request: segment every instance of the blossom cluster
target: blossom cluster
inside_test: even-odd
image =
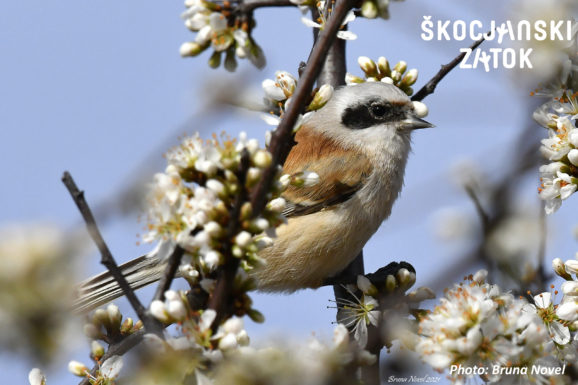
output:
[[[578,184],[578,130],[575,123],[578,118],[578,57],[578,22],[574,22],[572,30],[572,40],[565,43],[564,47],[557,47],[556,55],[559,59],[551,65],[553,73],[547,84],[533,91],[531,95],[547,97],[548,101],[537,108],[533,115],[534,120],[548,130],[548,138],[542,140],[541,153],[550,163],[540,167],[540,180],[539,195],[545,202],[545,209],[548,214],[555,212],[561,205],[563,200],[567,199],[576,191]],[[550,54],[548,60],[555,55]]]
[[[556,274],[566,280],[561,286],[563,297],[557,310],[558,317],[571,323],[574,331],[578,330],[578,252],[575,259],[571,259],[564,262],[558,258],[554,259],[553,264],[553,268]]]
[[[486,368],[495,366],[520,368],[535,365],[554,367],[561,367],[562,363],[556,356],[557,350],[561,351],[566,345],[575,350],[575,346],[570,343],[570,336],[566,321],[562,319],[560,313],[552,303],[550,293],[543,293],[534,297],[534,305],[523,299],[501,291],[499,287],[485,283],[487,272],[481,271],[469,277],[469,282],[457,285],[445,292],[445,296],[431,313],[421,319],[418,330],[418,337],[415,342],[415,349],[424,361],[437,370],[443,370],[453,366]],[[490,371],[485,373],[450,373],[450,377],[454,383],[463,383],[467,379],[481,374],[484,380],[491,383],[508,383],[507,371]],[[541,374],[534,374],[529,370],[526,377],[515,379],[521,383],[534,383],[544,380]]]
[[[271,112],[263,116],[264,120],[269,124],[273,126],[277,126],[281,118],[291,102],[298,83],[297,78],[287,71],[277,71],[275,74],[275,79],[265,79],[262,83],[262,87],[265,93],[264,102],[266,108]],[[320,87],[313,90],[311,98],[305,109],[307,113],[299,116],[294,128],[295,133],[310,116],[315,111],[323,107],[333,95],[333,86],[325,84]]]
[[[408,95],[411,96],[414,92],[411,86],[417,81],[418,75],[418,69],[412,69],[408,70],[407,62],[403,61],[398,62],[392,69],[389,62],[385,57],[379,57],[377,63],[368,57],[362,56],[358,58],[358,63],[361,69],[364,73],[364,78],[347,73],[345,80],[348,85],[356,84],[364,82],[381,81],[390,84],[394,84]]]
[[[415,290],[406,293],[416,281],[416,274],[401,266],[394,274],[389,274],[384,277],[377,272],[369,275],[374,279],[375,283],[364,275],[358,275],[356,284],[344,286],[350,298],[337,298],[335,302],[337,306],[337,321],[349,329],[360,348],[365,348],[368,341],[368,328],[372,327],[380,330],[380,334],[387,337],[386,346],[394,339],[399,338],[400,334],[391,331],[407,328],[408,316],[412,313],[420,312],[414,307],[423,301],[435,298],[433,291],[426,287],[420,287]],[[381,323],[380,319],[387,319],[387,323]]]
[[[303,383],[318,384],[332,383],[333,376],[353,376],[352,372],[343,371],[351,365],[357,367],[373,364],[376,358],[350,339],[348,329],[340,323],[335,327],[332,345],[313,338],[307,345],[288,343],[258,349],[249,346],[250,339],[244,327],[243,318],[233,317],[227,320],[217,328],[213,326],[217,314],[213,309],[194,311],[190,308],[184,292],[166,291],[164,302],[155,301],[151,307],[151,314],[163,322],[177,321],[177,336],[172,336],[166,330],[162,338],[154,334],[144,334],[145,359],[132,365],[128,374],[132,382],[142,384],[177,383],[193,382],[204,385],[228,383],[240,383],[242,378],[248,383],[279,384],[280,378],[288,384],[299,384]],[[97,340],[91,343],[91,357],[97,364],[92,372],[87,365],[77,361],[71,361],[68,368],[71,373],[80,377],[87,377],[91,383],[111,385],[115,383],[123,366],[123,358],[116,356],[106,357],[104,348]],[[105,309],[99,309],[103,323],[110,326],[109,339],[113,329],[119,327],[122,317],[114,304]],[[29,374],[30,385],[46,385],[46,376],[36,367]]]
[[[576,192],[578,185],[578,130],[575,125],[578,117],[578,94],[570,90],[566,90],[562,95],[538,108],[534,113],[534,119],[548,130],[548,138],[542,140],[541,153],[550,163],[540,167],[540,180],[539,195],[545,202],[545,209],[548,214],[555,212],[561,205],[563,201]]]
[[[181,272],[186,278],[196,280],[210,279],[217,267],[224,263],[224,257],[230,253],[241,260],[241,267],[248,271],[261,263],[258,253],[262,248],[270,245],[275,234],[275,227],[284,222],[282,212],[286,203],[278,195],[287,187],[280,180],[271,188],[269,201],[264,210],[257,216],[253,216],[251,204],[246,201],[241,204],[239,218],[231,218],[236,199],[239,193],[249,197],[260,179],[264,170],[271,165],[272,157],[268,151],[260,148],[257,140],[249,140],[243,132],[238,140],[225,139],[221,142],[215,136],[209,140],[203,141],[198,134],[184,139],[181,144],[166,155],[168,163],[165,172],[156,174],[148,196],[148,220],[147,231],[143,239],[149,242],[157,240],[162,244],[179,244],[186,252]],[[249,165],[245,173],[239,169],[243,152],[248,153]],[[230,235],[227,226],[231,220],[239,220],[239,231]],[[205,281],[206,286],[210,286],[210,281]]]
[[[69,277],[75,274],[75,258],[85,251],[85,239],[77,234],[65,231],[54,224],[42,223],[25,223],[0,226],[0,331],[0,347],[10,351],[22,352],[42,361],[49,361],[62,346],[62,342],[67,340],[70,323],[69,311],[73,286]]]
[[[220,66],[224,56],[224,68],[229,71],[234,71],[237,66],[237,58],[248,58],[257,68],[263,68],[265,64],[265,57],[261,49],[250,35],[250,23],[246,21],[240,22],[236,20],[230,3],[225,2],[221,5],[205,0],[186,0],[184,5],[188,8],[182,15],[187,28],[197,33],[194,41],[186,42],[181,45],[180,52],[182,57],[192,57],[198,55],[210,47],[214,50],[209,60],[209,64],[213,69]]]
[[[290,0],[300,7],[304,13],[308,10],[310,6],[315,5],[318,16],[316,20],[312,20],[306,17],[302,17],[301,20],[306,26],[322,30],[324,29],[331,15],[332,9],[326,7],[333,4],[330,1],[329,5],[325,0],[318,1],[310,0]],[[353,40],[357,39],[357,35],[350,31],[344,30],[344,27],[349,23],[355,20],[356,16],[352,10],[347,13],[341,25],[341,30],[337,31],[336,37],[345,40]]]

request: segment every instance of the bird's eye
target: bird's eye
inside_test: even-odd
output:
[[[372,114],[375,116],[379,117],[383,117],[386,114],[387,110],[386,106],[385,106],[382,104],[375,103],[370,106]]]

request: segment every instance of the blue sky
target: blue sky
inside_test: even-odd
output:
[[[206,90],[220,83],[232,83],[235,76],[206,66],[207,54],[194,59],[180,59],[178,52],[181,42],[194,38],[178,17],[184,8],[181,2],[45,1],[32,0],[24,2],[5,2],[0,5],[0,166],[4,182],[0,191],[0,224],[45,220],[69,227],[80,224],[79,215],[59,179],[64,170],[70,171],[93,205],[113,199],[128,184],[164,168],[162,154],[182,136],[200,130],[204,135],[225,130],[233,135],[242,130],[261,140],[267,126],[255,115],[232,110],[206,113]],[[435,94],[425,100],[431,112],[427,119],[438,127],[416,133],[403,192],[391,216],[365,248],[366,268],[370,272],[394,260],[408,260],[418,269],[418,287],[444,273],[459,257],[459,248],[437,242],[432,230],[432,215],[443,207],[456,206],[473,214],[473,206],[449,178],[454,163],[469,158],[490,176],[497,175],[510,160],[512,142],[527,120],[530,90],[504,70],[488,72],[477,70],[456,70],[441,83]],[[360,38],[348,45],[348,71],[360,75],[355,61],[360,54],[371,57],[386,56],[392,63],[402,59],[421,71],[417,85],[421,85],[456,55],[463,42],[425,42],[420,39],[420,25],[424,15],[433,15],[434,19],[501,20],[511,1],[446,0],[442,1],[412,0],[391,3],[391,21],[357,20],[349,26]],[[298,292],[292,296],[255,294],[256,307],[268,317],[264,326],[247,322],[249,334],[258,340],[271,335],[287,335],[305,339],[313,333],[327,337],[331,333],[334,310],[326,309],[332,296],[331,288]],[[261,81],[280,69],[295,73],[299,62],[306,59],[311,45],[311,30],[300,23],[297,9],[257,10],[257,25],[254,36],[266,52],[268,66],[261,72],[242,61],[237,74],[246,80],[245,87],[259,89]],[[142,225],[134,212],[125,217],[115,216],[103,223],[103,234],[116,257],[121,261],[140,255],[151,246],[135,246]],[[547,249],[547,260],[572,257],[577,249],[573,232],[578,198],[572,197],[562,210],[549,219],[552,236]],[[31,362],[0,352],[0,372],[8,383],[25,383]],[[69,359],[86,359],[87,345],[77,342],[84,350],[58,358],[60,367],[48,372],[50,384],[73,384],[78,382],[63,369]],[[83,259],[84,277],[100,269],[96,253]],[[535,180],[520,186],[525,200],[536,204]]]

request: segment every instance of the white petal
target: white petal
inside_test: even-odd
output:
[[[121,356],[115,355],[109,358],[101,365],[100,370],[101,374],[108,378],[116,378],[120,372],[123,366],[123,360]]]
[[[343,25],[344,25],[355,20],[356,17],[353,11],[349,11],[344,20],[342,24]]]
[[[540,294],[535,296],[534,297],[534,301],[537,307],[544,309],[549,307],[551,303],[551,293],[549,292],[544,292]]]
[[[357,39],[357,35],[354,33],[350,31],[338,31],[336,35],[339,38],[345,40],[353,40]]]
[[[216,13],[212,13],[209,17],[209,21],[210,25],[214,32],[220,32],[226,29],[227,27],[227,19],[223,14],[214,12]]]
[[[552,332],[554,341],[560,345],[564,345],[570,342],[570,335],[569,328],[557,322],[555,322],[550,325],[550,331]]]
[[[200,318],[199,325],[199,327],[202,332],[208,329],[211,325],[216,317],[216,311],[211,309],[207,309],[209,310],[204,311]]]
[[[281,101],[286,99],[287,98],[282,89],[278,86],[276,82],[270,79],[265,79],[262,83],[262,87],[265,92],[267,98],[277,101]]]
[[[556,315],[561,319],[571,321],[578,319],[578,303],[575,302],[577,301],[570,301],[565,303],[564,303],[559,306],[556,311]]]
[[[361,348],[365,347],[367,343],[368,335],[367,326],[364,319],[360,319],[357,323],[355,330],[354,337],[355,339],[358,343]]]
[[[321,25],[317,23],[306,17],[302,17],[301,19],[302,23],[306,25],[308,27],[317,28],[321,28]]]
[[[562,293],[567,294],[578,294],[578,281],[567,281],[563,283],[562,282],[561,289]]]
[[[46,378],[44,374],[41,370],[37,368],[33,368],[29,373],[28,377],[30,385],[45,385],[46,383]]]
[[[280,118],[278,116],[271,114],[267,114],[263,113],[260,115],[263,120],[264,120],[266,124],[273,126],[278,126],[280,122]]]

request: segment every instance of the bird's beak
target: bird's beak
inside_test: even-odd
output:
[[[422,119],[415,116],[408,116],[405,120],[401,121],[401,125],[403,129],[412,130],[434,127],[436,126]]]

